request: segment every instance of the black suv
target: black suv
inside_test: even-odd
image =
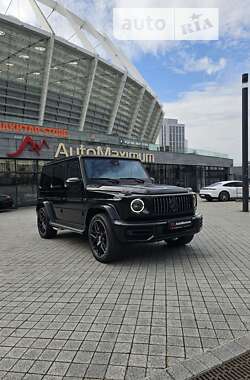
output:
[[[202,226],[202,216],[196,213],[197,203],[196,194],[187,191],[186,189],[174,186],[156,185],[147,173],[139,160],[123,158],[88,156],[78,156],[54,161],[45,165],[42,170],[37,207],[38,230],[42,238],[51,238],[56,236],[58,230],[68,229],[78,233],[87,235],[94,257],[101,262],[108,262],[118,254],[122,245],[129,243],[148,242],[165,240],[169,245],[183,245],[191,242],[195,233],[199,232]]]

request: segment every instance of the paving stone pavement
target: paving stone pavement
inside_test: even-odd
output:
[[[29,208],[0,213],[0,379],[50,380],[65,379],[111,379],[116,380],[143,379],[147,376],[155,375],[167,366],[173,366],[181,360],[191,358],[228,341],[241,336],[250,330],[250,280],[249,276],[250,250],[250,215],[241,213],[240,202],[218,203],[200,202],[199,207],[204,216],[204,229],[189,246],[180,248],[169,248],[163,243],[146,246],[130,247],[122,259],[107,265],[96,262],[91,254],[87,243],[82,237],[64,231],[54,240],[42,240],[37,233],[34,208]]]

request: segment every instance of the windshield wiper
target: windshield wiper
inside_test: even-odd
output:
[[[99,177],[101,178],[91,178],[91,180],[93,180],[97,181],[102,180],[111,182],[115,184],[119,184],[119,180],[117,179],[110,178],[106,177],[108,178],[104,177]]]
[[[146,181],[144,180],[139,178],[131,177],[123,177],[119,179],[122,180],[133,180],[139,183],[143,183]]]

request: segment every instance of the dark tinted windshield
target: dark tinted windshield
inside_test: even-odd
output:
[[[138,161],[120,159],[92,158],[85,158],[84,160],[86,172],[88,179],[115,179],[119,180],[126,179],[140,179],[148,182],[149,178],[141,163]]]

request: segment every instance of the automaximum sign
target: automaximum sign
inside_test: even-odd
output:
[[[139,159],[143,162],[147,162],[150,163],[154,162],[154,154],[150,153],[142,152],[115,150],[108,146],[106,147],[101,146],[93,147],[88,147],[81,144],[77,147],[67,146],[63,143],[59,143],[55,154],[55,158],[59,158],[68,157],[76,155],[102,156],[109,157],[107,156],[126,158],[130,158]]]

